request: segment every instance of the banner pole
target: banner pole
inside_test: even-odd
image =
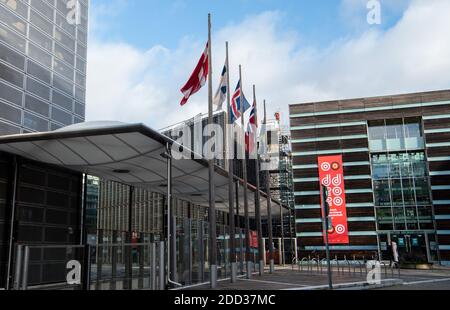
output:
[[[271,207],[272,207],[271,201],[270,180],[270,170],[266,169],[265,173],[266,179],[267,204],[268,222],[269,245],[269,253],[270,271],[271,275],[275,270],[274,263],[274,255],[273,234],[272,211]],[[266,131],[267,129],[267,117],[266,102],[264,99],[264,124],[266,127]],[[267,138],[266,144],[268,147],[268,137],[266,133],[266,140]],[[270,156],[268,159],[269,162],[270,163]]]
[[[227,84],[227,111],[226,115],[228,116],[226,124],[228,124],[224,130],[227,135],[226,142],[226,147],[228,147],[226,152],[227,156],[225,159],[228,163],[228,181],[229,203],[229,211],[230,233],[230,253],[231,275],[231,283],[237,283],[237,274],[235,236],[236,233],[235,228],[234,199],[235,201],[234,192],[234,166],[233,157],[230,150],[232,149],[231,146],[234,142],[231,135],[232,134],[228,135],[228,128],[231,128],[232,124],[230,109],[231,108],[230,89],[229,66],[229,53],[228,42],[226,42],[226,66],[227,74],[226,72]],[[230,130],[230,133],[235,132]]]
[[[328,280],[329,290],[333,290],[332,272],[331,267],[331,259],[329,241],[329,208],[327,204],[328,195],[327,193],[327,189],[322,183],[321,185],[322,202],[323,216],[323,221],[325,236],[326,255],[328,272]]]
[[[252,263],[250,260],[251,257],[250,234],[249,205],[248,202],[248,186],[247,163],[246,147],[245,134],[245,128],[244,111],[245,113],[244,104],[243,88],[242,71],[242,67],[243,66],[239,65],[240,91],[240,109],[243,139],[244,143],[244,157],[242,160],[242,168],[244,184],[244,209],[245,219],[246,241],[246,251],[247,273],[247,279],[250,279],[252,276]]]
[[[260,158],[258,150],[258,114],[256,94],[256,87],[257,86],[253,85],[253,95],[255,114],[255,125],[254,146],[256,154],[255,163],[256,185],[255,213],[257,229],[258,238],[259,258],[259,272],[260,276],[264,274],[264,269],[265,265],[264,261],[265,249],[263,242],[262,228],[261,213],[261,204],[260,181]]]
[[[213,289],[217,287],[217,263],[216,216],[215,193],[214,179],[215,167],[215,159],[208,159],[209,177],[209,216],[210,258],[209,256],[210,264],[210,280],[211,288]],[[211,14],[208,14],[208,71],[209,69],[208,78],[208,124],[213,126],[213,105],[212,82],[212,61],[211,18]]]

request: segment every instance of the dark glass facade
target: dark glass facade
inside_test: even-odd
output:
[[[14,244],[41,245],[70,244],[80,244],[82,218],[81,205],[81,185],[82,179],[81,175],[67,170],[30,161],[17,157],[17,169],[16,171],[13,157],[0,152],[0,285],[2,289],[6,282],[10,240],[12,236]],[[64,267],[65,262],[49,260],[44,251],[38,250],[31,253],[29,284],[53,282],[53,275],[44,272],[50,266],[57,268]],[[12,212],[12,206],[15,197],[15,212]],[[17,189],[14,197],[14,188]],[[17,178],[13,177],[17,174]]]
[[[72,19],[72,8],[68,8],[68,0],[0,0],[0,134],[13,134],[25,132],[44,131],[54,130],[71,124],[83,122],[85,118],[87,32],[88,0],[78,0],[80,16],[79,23]]]

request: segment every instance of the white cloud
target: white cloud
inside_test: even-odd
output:
[[[214,85],[220,80],[218,74],[223,64],[225,40],[230,40],[231,73],[233,88],[237,81],[237,67],[239,63],[243,64],[245,91],[250,100],[252,82],[257,85],[259,99],[267,99],[270,116],[277,110],[281,110],[287,122],[288,104],[310,101],[381,95],[450,88],[450,42],[449,38],[450,20],[448,16],[450,1],[442,0],[416,0],[411,2],[400,21],[385,33],[375,27],[355,37],[338,39],[325,49],[313,49],[306,46],[299,47],[301,33],[286,32],[278,27],[283,15],[277,12],[266,12],[256,16],[250,16],[241,23],[228,26],[214,33]],[[185,38],[174,51],[157,45],[148,51],[141,51],[123,43],[91,42],[89,49],[87,120],[114,119],[129,122],[144,122],[155,129],[186,119],[206,110],[206,96],[205,89],[194,96],[185,108],[178,107],[181,96],[179,90],[190,74],[203,49],[204,42]]]

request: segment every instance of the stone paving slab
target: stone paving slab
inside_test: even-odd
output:
[[[216,290],[244,291],[253,290],[288,290],[327,289],[328,279],[325,269],[322,273],[315,271],[300,271],[287,267],[285,268],[278,268],[274,274],[269,274],[267,269],[263,276],[253,275],[252,279],[239,278],[238,282],[233,284],[228,280],[220,281]],[[432,281],[430,286],[436,286],[435,281],[442,281],[443,284],[448,282],[446,279],[450,279],[450,270],[433,270],[429,271],[413,270],[401,270],[400,277],[397,270],[393,274],[390,272],[382,274],[382,286],[374,287],[367,286],[367,278],[365,273],[361,274],[358,272],[338,272],[334,269],[333,276],[333,283],[337,289],[358,289],[383,288],[395,286],[403,286],[403,283],[411,283]],[[187,288],[185,290],[209,290],[209,284]],[[417,287],[411,284],[411,288]]]

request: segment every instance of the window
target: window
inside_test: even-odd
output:
[[[25,100],[25,108],[37,113],[43,116],[48,117],[49,115],[49,105],[46,103],[40,100],[29,95],[26,95]]]
[[[1,63],[0,64],[0,78],[18,87],[23,88],[23,81],[24,77],[22,73],[16,70]]]
[[[29,78],[27,78],[27,87],[26,89],[33,94],[34,94],[44,99],[49,100],[50,100],[50,88],[41,83]]]
[[[4,45],[0,43],[0,59],[1,59],[10,64],[18,68],[23,70],[24,68],[25,59],[23,56]]]
[[[379,225],[381,230],[416,230],[431,229],[432,219],[431,214],[426,214],[427,210],[431,210],[431,198],[429,180],[429,176],[424,148],[423,126],[420,118],[407,118],[403,119],[397,119],[374,121],[369,121],[369,137],[370,141],[373,185]],[[386,218],[386,214],[391,214],[391,224]]]
[[[30,22],[35,26],[46,34],[50,36],[53,36],[53,26],[50,22],[46,20],[33,10],[31,10],[30,17]]]
[[[49,52],[53,51],[52,50],[52,40],[48,37],[46,36],[38,30],[33,27],[30,27],[29,33],[29,37],[31,41],[32,41],[42,48]]]
[[[50,71],[47,70],[41,66],[34,62],[30,60],[28,60],[27,73],[36,78],[48,84],[50,84],[51,80],[51,75]]]
[[[43,132],[48,131],[48,121],[27,112],[24,112],[24,126],[32,130],[39,131]]]
[[[14,0],[0,0],[0,2],[5,4],[7,7],[15,12],[25,18],[27,18],[28,12],[27,7],[22,1]]]
[[[23,93],[20,91],[16,89],[1,82],[0,83],[0,98],[15,104],[19,106],[22,106],[22,99]]]
[[[57,105],[70,111],[72,111],[72,106],[73,102],[70,98],[55,91],[53,91],[53,93],[52,102]]]
[[[21,19],[12,13],[2,6],[0,6],[0,20],[5,23],[13,29],[24,35],[26,34],[26,23]]]
[[[39,0],[30,0],[30,3],[33,8],[34,8],[46,17],[52,21],[53,21],[53,17],[54,11],[50,6],[45,3],[45,1]]]
[[[2,41],[7,43],[14,47],[22,52],[25,52],[25,47],[26,41],[18,35],[13,32],[2,25],[0,23],[0,38]]]
[[[55,43],[55,53],[56,57],[60,59],[65,61],[67,63],[72,66],[74,66],[75,62],[75,58],[74,54],[70,52],[57,43]]]
[[[17,124],[20,124],[21,122],[21,111],[18,109],[14,108],[14,107],[1,102],[0,103],[0,109],[1,113],[0,117],[7,120]]]
[[[69,114],[58,109],[54,108],[52,108],[52,119],[63,124],[68,125],[72,124],[72,116]]]
[[[42,64],[49,68],[51,68],[52,63],[52,59],[51,55],[50,55],[39,48],[35,45],[31,43],[29,43],[29,56],[37,61]]]

